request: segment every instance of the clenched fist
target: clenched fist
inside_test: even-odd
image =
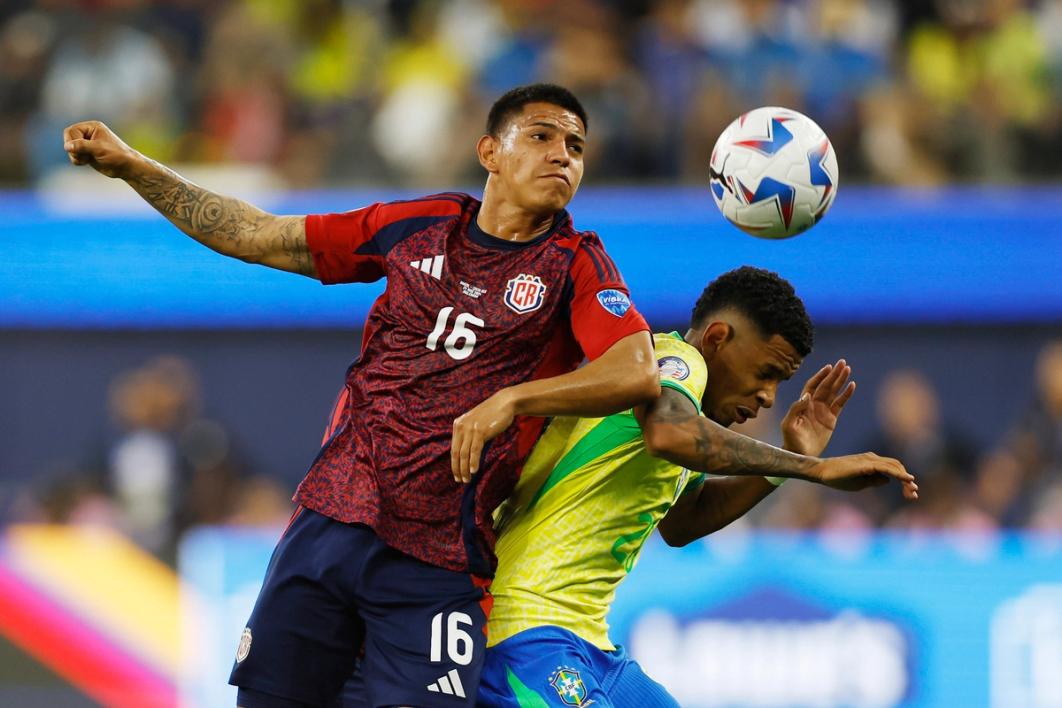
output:
[[[101,121],[83,121],[67,127],[63,132],[64,148],[71,162],[75,165],[89,165],[102,174],[114,178],[126,178],[141,155],[126,144],[109,128]]]

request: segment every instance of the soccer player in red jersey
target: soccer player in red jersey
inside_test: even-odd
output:
[[[322,448],[294,496],[300,506],[275,550],[259,598],[240,642],[231,682],[240,687],[238,703],[246,708],[334,705],[357,660],[371,706],[473,705],[484,653],[490,598],[486,588],[494,569],[492,512],[509,494],[548,415],[608,416],[654,398],[660,391],[648,326],[632,304],[623,280],[595,233],[576,230],[565,208],[581,182],[587,118],[578,100],[562,87],[539,84],[511,90],[494,104],[476,150],[487,176],[482,202],[464,193],[445,193],[408,201],[373,205],[341,214],[274,216],[242,201],[207,191],[128,147],[101,122],[76,123],[64,130],[64,146],[72,162],[121,179],[185,233],[222,254],[335,283],[388,280],[366,321],[360,355],[349,369]]]

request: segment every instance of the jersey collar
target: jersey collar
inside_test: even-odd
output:
[[[529,241],[520,242],[510,241],[499,238],[484,231],[478,226],[477,219],[479,211],[478,205],[471,216],[467,231],[469,239],[478,245],[495,250],[510,251],[519,250],[539,244],[553,236],[563,224],[567,222],[569,218],[568,212],[562,209],[556,214],[549,230],[543,234]]]

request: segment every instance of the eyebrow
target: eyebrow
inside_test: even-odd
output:
[[[774,364],[769,364],[765,367],[767,372],[771,377],[783,380],[789,380],[795,372],[786,375],[786,371],[784,368]]]
[[[558,124],[541,121],[537,121],[528,125],[528,127],[538,126],[550,128],[556,130],[562,130]],[[568,132],[566,136],[580,143],[585,142],[584,137],[578,133],[572,132]]]

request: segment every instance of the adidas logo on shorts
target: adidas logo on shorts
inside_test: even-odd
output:
[[[451,669],[447,674],[441,677],[436,681],[426,687],[431,692],[452,695],[462,698],[466,697],[460,677],[456,669]]]

